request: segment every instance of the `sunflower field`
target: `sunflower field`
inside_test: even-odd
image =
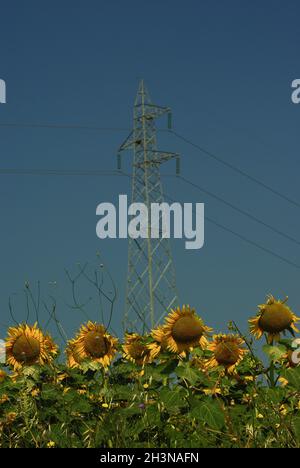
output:
[[[115,337],[102,324],[89,321],[83,324],[61,353],[51,336],[35,324],[21,323],[8,329],[5,344],[6,362],[0,365],[0,448],[7,448],[196,448],[212,447],[235,448],[251,448],[300,447],[300,342],[295,335],[299,319],[287,305],[287,300],[281,301],[269,296],[264,304],[260,305],[256,316],[249,319],[249,337],[243,336],[235,323],[228,323],[228,334],[215,334],[190,306],[185,306],[170,311],[166,316],[163,324],[148,334],[126,333],[122,341]],[[254,352],[254,340],[260,340],[265,357]]]

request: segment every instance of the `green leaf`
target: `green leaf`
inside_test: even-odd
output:
[[[76,390],[72,389],[69,389],[63,396],[63,398],[64,402],[69,403],[70,403],[74,400],[78,398],[79,396]]]
[[[50,385],[45,385],[41,393],[41,399],[46,400],[58,400],[61,396],[60,392],[54,387]]]
[[[211,400],[207,400],[202,402],[198,405],[194,407],[190,415],[197,420],[207,424],[207,425],[213,429],[220,430],[224,427],[225,422],[224,415],[218,403],[210,401]]]
[[[300,390],[300,368],[299,367],[292,369],[288,369],[282,372],[281,376],[288,380],[289,385],[293,387],[297,390]]]
[[[131,399],[133,394],[133,390],[131,386],[125,385],[121,385],[115,384],[112,388],[111,390],[111,394],[115,400],[129,400]]]
[[[47,439],[46,437],[45,446],[47,440],[52,440],[57,446],[62,447],[67,447],[68,445],[68,440],[66,436],[67,431],[61,423],[55,423],[50,426],[50,430]]]
[[[87,361],[82,362],[81,365],[82,369],[84,373],[88,373],[88,371],[93,371],[95,372],[101,369],[102,368],[101,364],[95,361],[85,360]]]
[[[185,392],[181,389],[178,388],[174,389],[170,389],[166,387],[161,390],[161,391],[159,395],[159,398],[164,405],[168,411],[175,412],[176,412],[182,407],[186,405],[187,403],[184,397],[185,397]]]
[[[150,429],[151,427],[160,426],[161,424],[161,419],[160,414],[156,405],[152,405],[147,407],[145,417],[145,421],[148,427],[149,425]]]
[[[40,377],[40,369],[34,366],[33,366],[24,367],[24,368],[22,373],[24,377],[29,377],[36,381],[38,381]]]
[[[120,361],[118,361],[114,364],[113,368],[113,372],[114,374],[127,375],[138,369],[136,365],[135,364],[128,361],[124,362]]]
[[[263,346],[263,350],[267,356],[271,359],[269,360],[275,361],[279,360],[285,353],[286,355],[286,347],[282,345],[275,346],[269,345],[267,345],[267,344]]]
[[[263,398],[264,401],[266,401],[270,402],[274,404],[278,404],[281,403],[284,398],[285,392],[285,390],[281,387],[278,387],[274,388],[270,388],[262,389],[262,393],[263,391],[265,394],[265,396]]]
[[[178,361],[177,359],[173,359],[164,364],[157,366],[156,370],[162,374],[164,375],[168,375],[173,373],[177,367],[178,365]]]
[[[88,400],[84,398],[79,398],[72,403],[71,410],[75,412],[82,413],[87,413],[91,412],[92,408],[92,407]]]
[[[192,385],[194,386],[201,378],[202,377],[200,372],[195,369],[194,369],[189,366],[178,366],[176,370],[176,374],[177,376],[186,380]]]

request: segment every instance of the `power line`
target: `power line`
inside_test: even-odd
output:
[[[245,236],[218,222],[211,218],[206,215],[205,214],[205,219],[212,224],[213,224],[223,230],[233,235],[243,241],[265,252],[293,267],[300,269],[300,265],[299,265],[292,261],[278,254],[270,249],[263,246],[255,241],[253,241]],[[174,202],[175,202],[175,200],[165,194],[165,198],[169,199],[169,201]]]
[[[125,176],[131,179],[131,175],[121,171],[80,170],[77,171],[59,170],[50,169],[46,170],[27,170],[5,169],[0,169],[0,175],[20,175],[53,176],[95,176]],[[251,245],[298,269],[300,269],[300,265],[284,257],[252,240],[241,234],[206,216],[205,219],[216,226]],[[300,243],[295,239],[265,223],[267,227],[297,243]],[[165,198],[172,202],[177,201],[165,193]],[[181,179],[192,185],[197,185],[192,182],[180,176]],[[253,216],[241,210],[246,216],[252,217]],[[264,224],[264,222],[257,219],[257,222]],[[234,209],[240,211],[239,207],[234,207]],[[216,195],[209,193],[213,196],[219,199]],[[227,204],[226,200],[219,200]],[[199,190],[204,190],[199,186]],[[171,176],[166,174],[165,176]],[[173,174],[172,177],[176,177]]]
[[[119,171],[111,170],[112,171],[94,170],[78,170],[42,169],[0,169],[0,175],[22,175],[45,176],[115,176],[122,175]],[[175,176],[170,174],[166,174],[162,177],[175,177],[179,178],[188,184],[196,188],[214,198],[238,212],[266,227],[278,234],[299,245],[300,243],[298,240],[257,218],[253,215],[243,210],[213,193],[189,180],[181,176]]]
[[[114,176],[123,175],[114,170],[109,171],[97,170],[76,170],[44,169],[0,169],[0,175],[22,175],[45,176]],[[166,177],[175,177],[179,178],[184,182],[196,188],[224,204],[234,210],[260,224],[287,239],[299,245],[300,243],[297,239],[272,226],[256,217],[250,213],[236,206],[215,194],[189,180],[182,176],[176,176],[168,174],[165,174]]]
[[[94,170],[74,170],[44,169],[0,169],[0,175],[21,175],[44,176],[112,176],[121,175],[118,171],[110,170],[112,171]],[[300,245],[299,241],[293,237],[274,227],[256,217],[250,213],[238,207],[208,190],[198,185],[182,176],[177,176],[166,174],[165,177],[175,177],[179,178],[184,182],[198,189],[202,192],[208,195],[234,210],[254,221],[271,230],[275,233],[298,245]]]
[[[45,176],[112,176],[121,175],[116,171],[86,170],[71,170],[49,169],[0,169],[0,175],[22,175]]]
[[[300,209],[300,203],[294,200],[288,196],[278,191],[264,182],[249,174],[243,170],[240,169],[236,166],[226,161],[215,154],[209,151],[173,130],[170,130],[170,133],[174,134],[178,138],[190,145],[194,147],[214,160],[228,168],[260,186],[277,196],[295,206]]]
[[[241,240],[274,257],[295,268],[300,269],[300,265],[275,252],[272,250],[263,246],[255,241],[253,241],[245,236],[224,225],[205,215],[205,219],[212,224],[225,231],[233,235]],[[177,201],[171,197],[164,192],[164,197],[173,203]],[[123,175],[131,179],[131,176],[122,171],[120,171]]]
[[[238,207],[224,199],[191,181],[180,175],[179,178],[188,184],[198,189],[202,192],[212,197],[227,206],[243,215],[256,222],[269,229],[279,235],[298,245],[300,245],[299,241],[293,237],[265,222],[248,212]],[[178,177],[177,175],[172,177]]]
[[[225,226],[206,216],[205,218],[211,223],[220,228],[237,237],[242,240],[259,249],[290,265],[298,269],[300,269],[300,265],[299,265],[292,261],[261,245],[256,242],[251,240],[237,232]]]
[[[23,128],[29,128],[62,129],[68,129],[83,130],[106,131],[114,131],[118,132],[123,131],[129,131],[129,128],[115,127],[110,127],[90,126],[84,125],[62,124],[47,124],[25,123],[0,123],[0,127]]]
[[[130,132],[131,128],[121,127],[105,127],[88,125],[68,124],[64,124],[30,123],[24,123],[0,122],[0,127],[7,128],[26,128],[31,129],[29,128],[36,129],[65,129],[84,130],[101,131],[124,132]],[[157,128],[157,132],[170,132],[170,130],[162,128]]]
[[[174,130],[170,130],[158,129],[158,131],[168,132],[173,134],[179,139],[192,146],[224,166],[239,174],[273,194],[290,203],[300,209],[300,203],[290,197],[268,185],[268,184],[258,179],[231,163],[216,155],[216,154],[193,142],[189,139]],[[66,124],[48,124],[26,123],[0,123],[0,127],[23,128],[67,129],[84,130],[117,132],[130,130],[128,128],[120,127],[106,127],[82,125]]]
[[[121,175],[116,171],[84,170],[69,170],[47,169],[0,169],[0,175],[24,175],[47,176],[110,176]],[[199,150],[219,163],[241,175],[288,202],[299,208],[300,204],[284,194],[278,191],[261,181],[209,151],[173,130],[169,131],[183,141]],[[66,129],[104,131],[128,131],[128,128],[91,126],[83,125],[79,125],[20,123],[0,123],[0,127],[36,128],[59,129]],[[300,243],[298,240],[263,221],[253,215],[225,200],[215,194],[192,182],[181,176],[181,180],[207,194],[238,212],[273,231],[274,232],[299,245]],[[300,268],[298,265],[253,241],[238,233],[216,222],[212,219],[205,217],[208,221],[238,237],[242,240],[258,248],[295,267]]]

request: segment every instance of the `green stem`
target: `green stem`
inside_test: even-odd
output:
[[[270,367],[270,383],[272,388],[274,388],[276,384],[275,381],[275,369],[274,362],[272,359]]]
[[[274,361],[272,358],[270,365],[270,372],[269,374],[270,378],[270,382],[271,388],[274,388],[276,384],[275,377],[275,368]],[[274,347],[274,343],[272,340],[271,345],[272,346]]]

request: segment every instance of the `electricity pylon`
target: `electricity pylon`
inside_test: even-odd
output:
[[[151,224],[149,215],[148,232],[146,237],[135,239],[129,238],[128,255],[128,268],[126,298],[124,317],[124,328],[128,330],[143,333],[156,326],[170,308],[178,305],[178,297],[176,287],[175,272],[173,264],[169,240],[161,235],[164,229],[161,214],[159,226],[155,226],[158,232],[157,238],[151,238]],[[150,97],[143,80],[139,84],[134,106],[134,129],[119,148],[118,161],[118,166],[121,170],[121,151],[130,149],[134,151],[132,181],[132,203],[141,203],[145,204],[150,214],[152,203],[163,203],[163,195],[160,174],[160,165],[176,157],[176,171],[179,172],[179,158],[178,154],[157,150],[157,144],[155,120],[165,114],[168,114],[168,127],[171,128],[171,113],[169,108],[158,106],[151,103]]]

